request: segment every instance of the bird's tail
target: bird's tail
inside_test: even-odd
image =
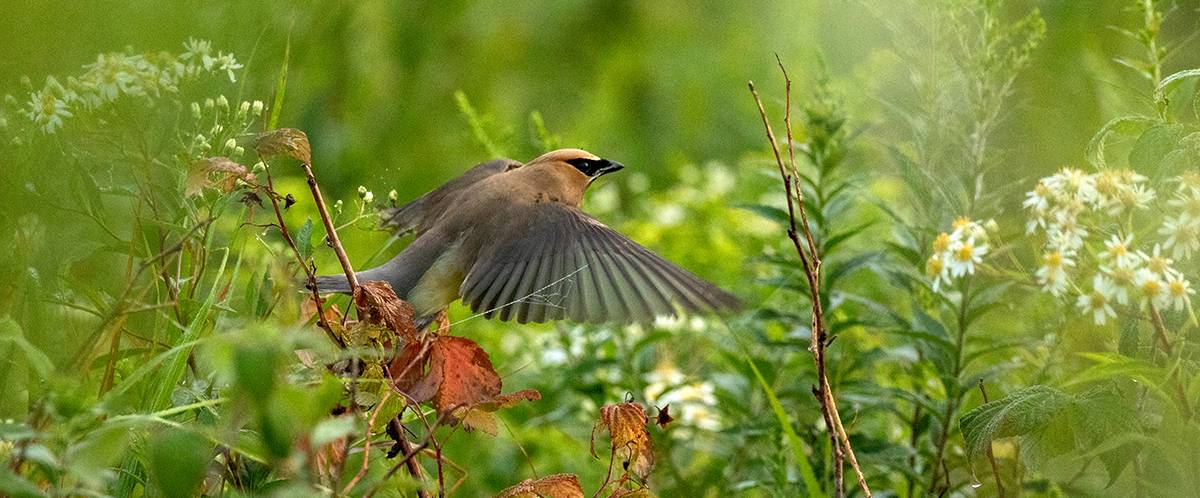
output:
[[[349,283],[344,274],[334,275],[320,276],[316,277],[316,285],[318,292],[322,294],[339,293],[350,293],[351,289]],[[306,284],[306,288],[311,289],[310,284]]]

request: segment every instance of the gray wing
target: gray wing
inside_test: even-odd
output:
[[[514,208],[514,212],[504,213],[518,225],[505,227],[510,233],[520,229],[521,236],[504,237],[499,233],[482,234],[504,242],[483,245],[479,256],[460,288],[463,302],[486,317],[522,323],[564,319],[580,322],[603,323],[651,322],[656,316],[674,316],[679,309],[689,312],[719,312],[737,309],[740,305],[737,298],[660,257],[579,210],[559,203],[539,203]]]
[[[403,206],[386,209],[381,212],[381,227],[391,229],[399,236],[409,232],[415,232],[418,236],[425,232],[448,207],[454,203],[458,195],[472,185],[485,178],[517,168],[524,164],[511,159],[497,159],[476,165],[458,177],[442,185],[419,198]]]

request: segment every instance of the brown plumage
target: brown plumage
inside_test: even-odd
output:
[[[385,280],[423,316],[433,315],[458,298],[483,316],[522,323],[564,319],[580,322],[649,322],[657,316],[674,315],[679,308],[688,312],[726,311],[739,307],[736,298],[658,256],[578,209],[588,185],[598,177],[624,167],[579,149],[564,149],[547,153],[526,164],[504,159],[484,163],[407,205],[384,213],[383,224],[402,232],[414,231],[417,239],[393,259],[380,267],[359,272],[358,280]],[[318,278],[318,289],[327,292],[348,292],[345,276],[331,276]]]

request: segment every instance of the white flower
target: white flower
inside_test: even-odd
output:
[[[1163,225],[1157,233],[1168,236],[1163,243],[1164,247],[1172,249],[1172,256],[1176,258],[1190,259],[1192,252],[1200,249],[1200,227],[1198,223],[1199,219],[1194,219],[1185,214],[1181,214],[1175,217],[1164,218]]]
[[[54,133],[57,128],[63,127],[63,118],[73,116],[68,107],[67,103],[54,94],[49,88],[31,93],[31,100],[27,103],[28,110],[22,112],[46,133]]]
[[[1166,286],[1168,298],[1172,307],[1177,311],[1181,311],[1186,307],[1190,305],[1190,295],[1195,293],[1194,289],[1190,289],[1190,284],[1181,274],[1175,273],[1167,278]]]
[[[976,265],[982,263],[982,257],[988,250],[986,244],[976,244],[973,239],[966,239],[968,240],[958,241],[951,244],[950,251],[951,256],[948,263],[952,277],[959,277],[969,274],[974,274]]]
[[[363,199],[364,203],[368,205],[372,204],[374,199],[373,192],[369,191],[363,196]]]
[[[1168,302],[1169,297],[1167,285],[1163,281],[1160,276],[1146,268],[1144,268],[1135,272],[1134,281],[1142,295],[1141,301],[1142,305],[1150,304],[1158,308],[1164,308]]]
[[[1115,292],[1115,299],[1119,304],[1124,305],[1129,304],[1129,292],[1131,288],[1136,287],[1135,276],[1138,268],[1134,267],[1117,267],[1105,265],[1101,265],[1098,269],[1113,280]]]
[[[1117,267],[1129,267],[1136,263],[1138,256],[1137,252],[1132,249],[1132,235],[1128,235],[1123,239],[1114,234],[1105,244],[1106,249],[1100,257],[1113,261]]]
[[[215,62],[216,70],[221,71],[225,71],[228,77],[231,82],[236,82],[234,70],[244,67],[239,63],[238,63],[232,54],[220,53]]]
[[[1153,247],[1151,255],[1147,255],[1146,253],[1139,251],[1138,255],[1145,264],[1147,268],[1162,277],[1164,277],[1173,272],[1172,267],[1174,261],[1162,254],[1162,248],[1161,244],[1156,243]]]
[[[1050,188],[1046,185],[1045,180],[1041,180],[1033,190],[1026,193],[1026,198],[1023,203],[1024,207],[1030,209],[1035,212],[1043,212],[1049,209],[1050,204],[1050,200],[1052,193]]]
[[[1097,274],[1093,280],[1093,289],[1090,293],[1080,295],[1077,300],[1077,305],[1083,313],[1092,313],[1094,322],[1098,325],[1105,325],[1107,318],[1115,317],[1115,312],[1111,305],[1114,289],[1112,281],[1103,275]]]
[[[1035,273],[1038,284],[1042,285],[1043,289],[1055,296],[1060,296],[1067,286],[1067,278],[1065,267],[1075,267],[1074,252],[1054,249],[1045,252],[1042,257],[1043,263]]]
[[[926,262],[926,273],[932,280],[932,288],[934,292],[939,292],[942,285],[950,285],[950,276],[943,256],[939,253],[931,256]]]
[[[264,108],[263,102],[259,100],[255,100],[252,104],[251,109],[252,114],[257,117],[262,115]]]

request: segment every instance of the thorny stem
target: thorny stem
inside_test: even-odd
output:
[[[1005,494],[1005,490],[994,454],[992,445],[989,441],[986,451],[987,456],[995,479],[999,498],[1004,498]],[[983,380],[979,378],[978,385],[984,404],[989,403],[987,392],[985,388]]]
[[[816,389],[823,416],[830,422],[829,431],[836,433],[855,473],[860,487],[868,498],[872,496],[838,413],[835,399],[832,395],[826,372],[825,350],[827,334],[820,295],[820,258],[805,211],[802,194],[792,190],[793,181],[800,180],[787,172],[780,152],[778,143],[753,82],[749,82],[748,87],[756,103],[782,179],[787,197],[789,220],[788,235],[801,261],[809,288],[812,311],[812,338],[810,347],[817,370],[818,385]],[[789,120],[786,124],[789,149],[792,145],[791,124]],[[784,70],[785,81],[789,83],[786,88],[787,100],[790,105],[790,79]],[[808,247],[807,255],[800,238],[798,228],[803,231]],[[795,214],[798,209],[801,221],[798,227]]]

